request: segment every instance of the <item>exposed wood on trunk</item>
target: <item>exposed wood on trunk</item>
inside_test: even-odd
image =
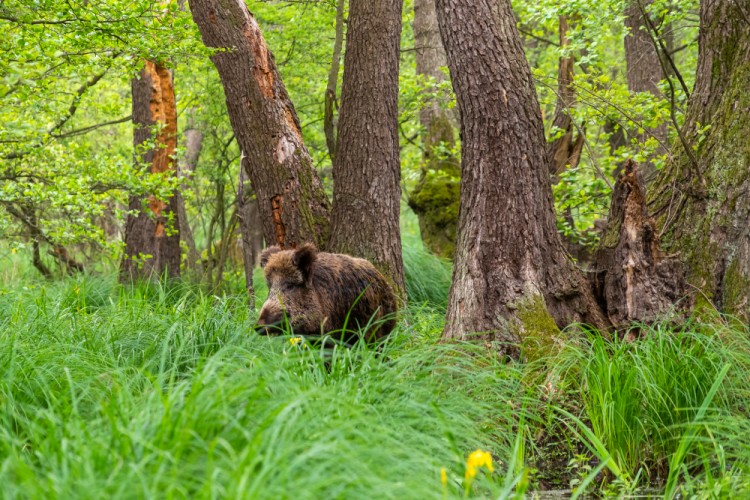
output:
[[[555,347],[562,339],[554,330],[580,321],[606,329],[607,322],[594,298],[587,281],[566,255],[556,227],[542,118],[530,69],[526,61],[509,0],[499,0],[496,15],[491,2],[468,0],[437,0],[438,19],[462,121],[461,134],[463,141],[461,195],[457,251],[444,335],[448,339],[468,339],[478,333],[496,342],[499,350],[517,356],[519,340],[529,356]]]
[[[570,109],[576,104],[576,93],[574,85],[574,68],[575,60],[572,55],[559,57],[558,72],[558,86],[556,107],[552,121],[552,129],[556,138],[547,144],[547,151],[550,173],[553,177],[553,182],[557,182],[561,173],[568,167],[575,168],[579,162],[584,143],[584,137],[582,133],[577,133],[570,114]],[[569,26],[567,17],[562,15],[559,19],[559,33],[560,45],[563,49],[571,44],[568,35]]]
[[[661,251],[656,221],[649,215],[646,205],[646,191],[644,181],[635,163],[630,161],[625,165],[623,175],[618,179],[614,189],[607,227],[604,231],[600,247],[595,256],[594,284],[596,293],[611,323],[617,327],[626,328],[632,322],[648,323],[665,317],[685,291],[685,273],[682,264],[672,256],[667,256]]]
[[[423,152],[420,180],[409,196],[409,205],[418,217],[421,236],[424,243],[433,253],[449,258],[454,257],[459,203],[460,167],[459,160],[453,155],[443,156],[438,149],[455,148],[456,139],[453,113],[441,106],[440,97],[431,92],[426,97],[424,106],[420,111],[420,121],[424,131],[422,136]],[[415,0],[413,26],[416,49],[415,57],[417,74],[432,78],[438,83],[445,81],[446,76],[442,69],[447,66],[447,57],[444,50],[438,27],[434,0]]]
[[[334,194],[331,239],[327,248],[334,252],[350,254],[368,259],[390,280],[399,295],[405,298],[405,290],[399,222],[401,188],[398,131],[398,73],[399,67],[402,0],[383,0],[377,3],[366,0],[351,0],[350,5],[337,148],[333,169],[334,181]]]
[[[688,267],[688,279],[696,304],[700,309],[716,307],[725,312],[737,315],[745,320],[750,318],[750,185],[750,135],[746,134],[747,118],[750,114],[750,27],[742,9],[744,3],[725,0],[702,0],[700,11],[699,54],[695,86],[690,98],[683,132],[692,147],[661,171],[651,190],[649,207],[658,220],[666,251],[679,254]],[[699,128],[711,124],[709,129],[699,134]]]
[[[161,200],[151,195],[145,200],[138,196],[131,196],[129,206],[131,213],[127,219],[125,230],[125,251],[120,270],[120,278],[124,281],[158,278],[165,274],[169,277],[177,277],[180,273],[179,219],[173,197],[167,200]],[[149,168],[152,173],[162,173],[176,170],[174,157],[177,143],[177,125],[175,96],[171,73],[164,67],[148,60],[139,76],[134,78],[132,82],[135,160]],[[150,140],[157,129],[155,140],[156,147],[141,152],[144,143]]]
[[[292,246],[310,241],[322,246],[328,237],[330,205],[303,141],[297,116],[257,22],[242,1],[190,0],[191,11],[206,46],[224,49],[211,56],[224,86],[230,121],[243,154],[247,157],[248,176],[256,193],[263,222],[263,230],[266,241]]]
[[[345,0],[338,0],[335,25],[335,35],[331,66],[329,73],[325,95],[324,112],[324,132],[327,146],[331,160],[334,161],[336,146],[336,120],[335,115],[337,103],[337,88],[339,69],[344,36],[344,14]]]

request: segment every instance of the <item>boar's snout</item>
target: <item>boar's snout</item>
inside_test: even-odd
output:
[[[270,308],[264,306],[259,315],[256,325],[256,331],[260,333],[271,334],[278,334],[282,333],[281,326],[283,319],[283,311],[276,311]]]

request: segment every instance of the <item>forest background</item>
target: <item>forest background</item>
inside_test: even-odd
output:
[[[506,358],[469,345],[447,346],[436,343],[444,327],[457,230],[461,153],[458,112],[444,53],[431,58],[420,41],[438,34],[436,21],[423,17],[431,1],[404,1],[399,56],[397,121],[405,295],[410,305],[385,359],[366,347],[336,352],[325,362],[305,343],[261,339],[249,334],[255,315],[246,306],[264,298],[264,285],[255,266],[263,240],[263,219],[241,168],[243,157],[228,115],[224,88],[188,6],[183,3],[21,1],[0,6],[0,24],[5,27],[0,62],[0,240],[3,375],[3,459],[0,477],[15,495],[69,496],[91,488],[118,496],[273,496],[287,490],[315,496],[521,496],[531,489],[562,488],[575,495],[593,488],[616,495],[648,488],[663,495],[719,496],[749,488],[746,410],[750,397],[742,381],[750,370],[750,352],[741,296],[734,302],[739,319],[715,312],[716,298],[698,295],[700,315],[641,327],[637,344],[585,333],[555,351],[526,349],[525,364],[506,364]],[[693,151],[712,124],[691,122],[691,147],[682,133],[699,64],[698,40],[701,7],[698,1],[581,2],[513,2],[513,10],[543,116],[557,225],[567,252],[585,269],[604,238],[615,182],[636,161],[646,184]],[[302,138],[328,197],[334,192],[335,133],[343,81],[347,2],[322,1],[248,2],[296,111]],[[150,252],[126,253],[126,226],[143,206],[157,211],[169,205],[180,220],[178,265],[170,267],[182,280],[125,287],[116,284],[125,254],[140,268]],[[164,155],[166,168],[155,168],[163,126],[134,140],[136,82],[143,81],[144,66],[174,85],[175,153]],[[489,449],[496,465],[479,474],[466,459],[474,449]],[[560,331],[541,314],[543,322],[528,329],[555,337]],[[163,227],[167,237],[176,237],[168,216]]]

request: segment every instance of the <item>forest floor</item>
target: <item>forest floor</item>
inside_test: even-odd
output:
[[[750,336],[747,328],[718,317],[711,321],[694,321],[678,330],[661,327],[647,329],[645,339],[630,343],[605,341],[592,332],[552,357],[525,363],[508,362],[474,344],[439,344],[450,272],[441,262],[409,246],[405,250],[411,303],[394,334],[380,351],[358,345],[351,349],[323,350],[305,338],[260,336],[253,332],[254,314],[246,308],[240,273],[232,274],[224,294],[208,294],[188,284],[121,287],[113,275],[72,277],[46,283],[8,268],[0,273],[0,481],[5,498],[382,498],[528,497],[545,489],[603,495],[648,494],[702,498],[750,496],[750,418]]]

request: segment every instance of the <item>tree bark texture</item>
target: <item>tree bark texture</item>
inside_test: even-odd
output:
[[[685,292],[684,268],[680,262],[672,256],[666,255],[661,249],[656,221],[649,214],[646,205],[646,186],[635,162],[629,161],[624,167],[622,175],[615,184],[606,228],[595,256],[593,279],[596,294],[610,322],[617,328],[625,330],[634,322],[649,323],[663,318],[665,313],[672,309]]]
[[[669,253],[677,253],[688,266],[688,278],[696,305],[714,307],[747,320],[750,316],[750,188],[750,135],[746,134],[750,112],[750,8],[749,3],[726,0],[701,0],[700,12],[699,53],[695,86],[689,102],[685,125],[683,131],[691,147],[683,150],[681,156],[661,171],[650,196],[650,207],[659,222],[665,248]],[[708,130],[699,130],[709,124]]]
[[[547,151],[550,173],[553,177],[553,182],[557,182],[561,173],[569,166],[575,168],[579,162],[584,142],[583,134],[577,133],[570,114],[570,109],[576,104],[576,93],[574,85],[574,70],[575,60],[572,55],[559,57],[558,72],[558,86],[556,107],[552,121],[552,129],[557,137],[547,144]],[[567,16],[560,16],[559,21],[559,35],[560,45],[563,49],[571,44],[568,35],[569,25]]]
[[[402,0],[385,0],[378,2],[367,0],[352,0],[350,4],[337,147],[333,168],[334,190],[331,237],[328,247],[333,252],[344,253],[368,259],[390,280],[398,294],[405,298],[405,290],[399,222],[400,204],[400,164],[398,134],[398,76],[399,66]]]
[[[442,144],[447,148],[453,148],[456,142],[453,117],[451,112],[441,105],[439,97],[431,94],[425,97],[425,105],[420,111],[420,121],[424,131],[422,136],[423,154],[420,179],[409,197],[409,205],[418,217],[422,240],[428,249],[438,255],[452,259],[455,252],[456,232],[457,227],[460,189],[460,162],[453,154],[446,157],[440,154],[439,148]],[[447,57],[444,50],[438,27],[434,0],[415,0],[413,28],[416,48],[415,56],[417,74],[432,78],[439,83],[445,81],[447,75],[440,69],[447,66]]]
[[[225,2],[217,0],[190,0],[191,11],[206,46],[223,49],[212,56],[224,88],[230,120],[241,150],[247,159],[248,177],[257,196],[265,240],[285,247],[292,247],[308,241],[323,245],[328,237],[330,205],[303,141],[299,121],[276,66],[273,56],[268,48],[257,23],[242,0]]]
[[[627,0],[625,11],[625,25],[628,31],[625,37],[626,75],[630,93],[647,92],[657,97],[664,97],[657,84],[666,77],[662,68],[662,63],[653,38],[656,34],[651,32],[646,20],[647,10],[654,0]],[[639,137],[642,142],[653,136],[661,144],[655,154],[662,155],[666,153],[668,144],[668,129],[666,122],[654,129],[647,130]],[[655,170],[652,164],[648,163],[641,166],[642,173],[647,182],[652,180],[655,175]]]
[[[467,339],[475,333],[483,334],[509,354],[518,355],[518,341],[522,342],[528,356],[550,348],[558,341],[551,332],[574,322],[585,322],[601,328],[607,325],[587,282],[566,255],[556,227],[541,113],[529,66],[526,61],[509,0],[437,0],[438,20],[461,116],[462,155],[461,200],[457,247],[444,336],[448,339]]]
[[[125,230],[125,250],[120,269],[120,280],[126,282],[141,279],[154,279],[165,275],[171,279],[180,275],[180,223],[174,196],[166,200],[160,200],[150,195],[146,200],[139,196],[131,196]],[[135,127],[134,133],[135,158],[137,163],[149,166],[151,173],[176,172],[174,157],[177,143],[177,121],[175,97],[172,76],[169,70],[154,62],[146,61],[140,75],[132,80],[132,114]],[[144,144],[152,138],[156,129],[155,147],[143,150]]]

